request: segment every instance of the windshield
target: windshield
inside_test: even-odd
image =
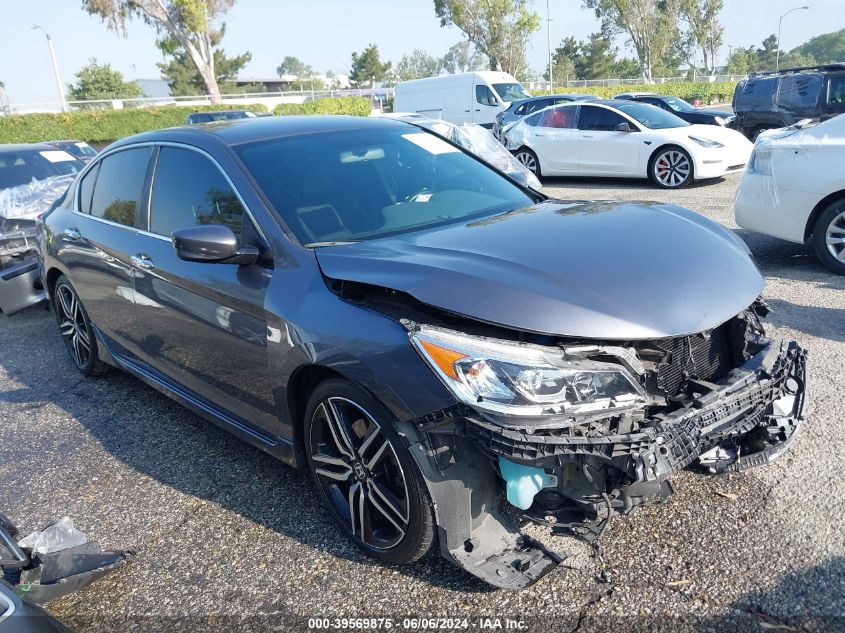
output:
[[[631,117],[646,127],[652,129],[665,129],[689,126],[690,124],[675,115],[655,106],[635,102],[625,103],[613,104],[615,108]]]
[[[508,180],[440,137],[413,126],[395,128],[326,132],[249,143],[235,148],[261,189],[300,242],[308,246],[317,246],[329,243],[357,241],[502,213],[533,204],[536,200]]]
[[[57,149],[47,149],[43,150],[16,150],[0,152],[0,189],[15,187],[29,183],[34,180],[39,181],[56,176],[74,174],[84,169],[84,164],[65,151]]]
[[[93,157],[97,155],[97,151],[85,142],[76,142],[72,143],[66,144],[59,146],[63,149],[74,156],[79,157]]]
[[[664,103],[668,105],[673,111],[678,112],[691,112],[696,110],[696,108],[684,100],[676,97],[663,97],[662,99]]]
[[[519,99],[529,98],[531,95],[518,83],[498,83],[493,85],[493,87],[502,100],[509,102]]]

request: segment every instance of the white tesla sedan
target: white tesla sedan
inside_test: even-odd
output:
[[[735,206],[736,221],[742,228],[798,243],[810,242],[819,260],[836,273],[845,274],[845,136],[845,114],[811,127],[795,126],[761,133],[737,191]]]
[[[521,120],[505,131],[505,145],[530,169],[538,176],[594,176],[651,178],[659,187],[681,188],[696,180],[715,178],[741,171],[749,159],[753,145],[739,132],[718,126],[690,124],[673,114],[651,105],[635,102],[605,100],[555,105]]]

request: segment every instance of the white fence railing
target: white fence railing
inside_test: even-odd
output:
[[[20,114],[34,112],[59,112],[63,110],[98,109],[114,109],[156,107],[171,105],[198,106],[211,104],[211,98],[207,95],[190,96],[146,97],[127,99],[84,101],[68,101],[64,105],[60,102],[20,103],[12,103],[0,108],[0,114]],[[305,101],[325,97],[350,96],[366,96],[372,99],[374,107],[381,108],[385,102],[393,96],[394,88],[373,88],[369,89],[314,90],[279,92],[237,93],[221,95],[222,103],[234,107],[250,104],[264,104],[270,111],[281,103],[301,103]],[[611,78],[584,80],[576,79],[554,82],[551,90],[558,91],[578,87],[609,87],[631,85],[644,83],[641,77],[635,78]],[[737,81],[743,79],[746,75],[698,75],[695,80],[705,82]],[[541,93],[549,91],[549,81],[523,82],[527,90]],[[685,76],[656,78],[652,81],[656,84],[689,81],[689,77]]]
[[[250,104],[262,104],[271,110],[281,103],[302,103],[309,100],[325,97],[350,96],[369,96],[377,106],[393,95],[393,88],[376,88],[372,89],[315,90],[280,92],[235,93],[221,95],[222,104],[235,108]],[[66,101],[63,110],[102,109],[120,109],[154,107],[159,107],[171,105],[192,106],[211,105],[211,97],[207,95],[189,96],[145,97],[126,99],[75,101]],[[31,103],[10,103],[4,109],[6,114],[19,114],[35,112],[62,112],[63,105],[60,101]]]

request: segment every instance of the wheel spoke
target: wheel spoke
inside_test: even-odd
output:
[[[388,443],[386,439],[382,437],[380,443],[370,459],[366,462],[366,466],[368,470],[372,471],[378,463],[386,453],[388,448]]]
[[[373,508],[382,516],[398,531],[401,536],[404,536],[405,529],[394,517],[392,510],[388,510],[382,502],[383,500],[376,495],[371,493],[367,498],[371,507]]]
[[[64,314],[68,319],[73,320],[73,314],[68,303],[67,292],[66,288],[63,285],[59,290],[58,294],[60,306]]]
[[[71,336],[74,332],[74,324],[70,321],[66,319],[60,323],[60,328],[62,336],[66,337]]]
[[[371,497],[378,500],[379,505],[386,507],[392,514],[394,520],[400,522],[404,527],[408,522],[407,514],[400,509],[401,504],[390,491],[379,482],[371,479],[370,484]]]
[[[90,349],[90,340],[87,332],[83,325],[77,328],[77,333],[79,337],[81,343],[82,343],[86,350]]]
[[[328,467],[314,467],[317,474],[327,478],[339,481],[348,481],[353,473],[351,466],[347,462],[340,458],[330,456],[321,454],[317,454],[312,456],[313,461],[326,465]]]
[[[354,459],[354,448],[350,441],[343,423],[338,414],[337,410],[332,403],[328,400],[328,406],[321,404],[322,409],[336,448],[340,453],[346,456],[350,459]]]

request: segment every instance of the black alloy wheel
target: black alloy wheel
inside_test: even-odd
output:
[[[393,429],[387,411],[365,391],[342,379],[332,379],[323,383],[312,393],[306,413],[305,445],[309,468],[323,499],[337,522],[356,544],[373,556],[388,563],[403,564],[419,559],[430,550],[434,535],[432,511],[424,485],[411,457]]]
[[[76,292],[66,277],[62,274],[56,282],[53,296],[56,314],[61,334],[72,361],[79,371],[86,375],[94,375],[103,373],[107,367],[99,360],[96,338],[88,316]]]

